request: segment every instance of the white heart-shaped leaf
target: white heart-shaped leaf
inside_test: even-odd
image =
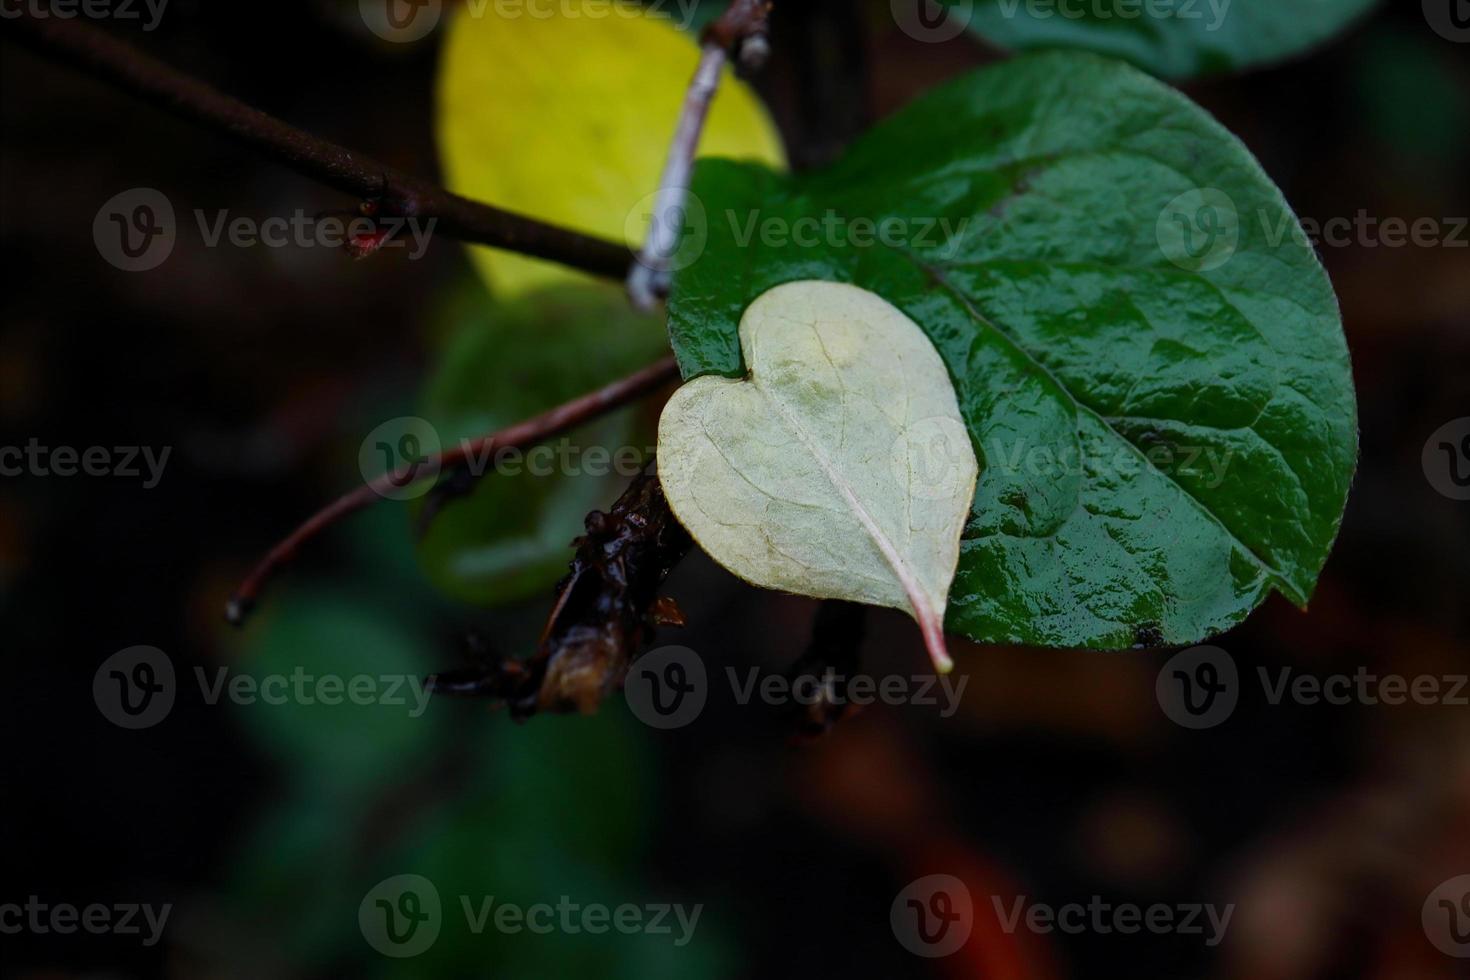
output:
[[[746,378],[699,377],[685,384],[665,406],[659,425],[659,472],[664,491],[676,515],[708,554],[738,576],[758,586],[902,609],[915,616],[937,669],[950,669],[941,627],[958,556],[961,533],[974,493],[978,467],[948,372],[928,338],[911,319],[871,291],[840,283],[808,281],[778,285],[749,304],[739,326]]]

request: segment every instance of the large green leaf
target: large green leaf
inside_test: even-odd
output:
[[[1233,70],[1281,60],[1304,51],[1328,39],[1370,8],[1376,0],[941,0],[954,9],[951,15],[967,21],[973,31],[1014,50],[1067,47],[1120,57],[1156,74],[1176,78]]]
[[[1100,647],[1193,642],[1238,622],[1274,588],[1304,605],[1335,537],[1356,457],[1355,402],[1335,294],[1279,191],[1238,141],[1183,96],[1126,65],[1087,55],[1056,53],[1017,59],[935,90],[872,131],[829,171],[795,178],[724,160],[701,164],[694,187],[709,217],[704,252],[682,254],[670,307],[670,333],[685,376],[742,374],[737,324],[751,300],[783,281],[822,279],[853,283],[883,296],[925,329],[950,370],[982,469],[950,600],[948,627],[980,641]],[[872,242],[864,220],[886,225],[888,244]]]

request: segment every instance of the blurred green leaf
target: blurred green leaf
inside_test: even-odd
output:
[[[1432,38],[1403,31],[1382,31],[1365,40],[1355,79],[1368,130],[1397,158],[1451,179],[1462,178],[1461,163],[1470,145],[1470,98],[1454,59],[1442,56],[1443,45],[1432,43]]]
[[[235,863],[225,906],[238,918],[230,931],[244,947],[209,951],[229,965],[273,968],[274,957],[318,971],[349,969],[356,976],[432,978],[493,975],[501,978],[591,975],[630,980],[730,975],[733,953],[709,917],[702,916],[691,944],[675,947],[674,936],[556,931],[549,935],[499,932],[491,921],[477,934],[466,920],[462,897],[478,911],[483,902],[555,905],[564,895],[577,905],[702,901],[663,890],[639,871],[651,845],[655,784],[645,731],[615,706],[593,717],[557,718],[522,726],[463,702],[433,702],[413,733],[383,716],[375,733],[317,708],[251,708],[246,729],[293,773],[281,799],[262,816]],[[371,588],[359,594],[307,590],[279,604],[252,639],[251,671],[349,671],[336,650],[357,654],[369,666],[416,669],[421,654]],[[379,880],[409,872],[431,880],[442,899],[443,927],[433,947],[410,960],[389,960],[372,949],[358,927],[358,905]]]
[[[1074,48],[1121,58],[1162,77],[1181,78],[1229,71],[1282,60],[1325,42],[1367,11],[1377,0],[1178,0],[1165,4],[1132,0],[942,0],[978,34],[1011,49]]]
[[[654,442],[653,420],[646,407],[634,406],[607,416],[529,453],[507,455],[485,475],[467,498],[450,501],[431,522],[418,548],[423,565],[432,582],[457,599],[482,604],[506,603],[544,592],[565,573],[572,539],[580,533],[587,512],[609,505],[647,457]],[[444,447],[512,424],[617,379],[655,360],[667,347],[666,337],[651,318],[631,313],[622,297],[602,289],[567,285],[497,305],[481,290],[450,307],[458,321],[426,393],[424,416],[436,426]]]
[[[250,641],[250,656],[229,672],[230,678],[245,673],[259,681],[271,675],[282,675],[290,685],[283,704],[271,704],[261,700],[233,708],[244,726],[280,761],[296,782],[331,787],[340,794],[354,797],[365,787],[377,788],[396,779],[408,779],[418,770],[419,757],[432,742],[443,716],[427,708],[421,680],[435,661],[420,635],[383,604],[356,599],[348,592],[320,592],[298,589],[263,609],[259,630]]]
[[[673,947],[673,936],[555,931],[548,935],[498,932],[491,920],[478,935],[467,921],[462,899],[478,912],[486,899],[525,906],[540,903],[556,905],[563,896],[577,905],[700,901],[663,891],[635,871],[651,842],[652,785],[643,733],[623,711],[608,710],[589,718],[557,718],[498,733],[497,744],[486,744],[456,800],[420,826],[414,836],[384,855],[374,871],[384,876],[401,873],[419,874],[432,881],[443,903],[445,923],[433,947],[407,964],[383,964],[382,976],[405,977],[491,975],[502,978],[589,976],[643,980],[652,977],[713,977],[726,974],[725,951],[715,929],[703,917],[689,946]],[[364,878],[359,884],[363,893],[377,880]]]

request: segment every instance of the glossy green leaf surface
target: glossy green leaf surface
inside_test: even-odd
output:
[[[851,283],[878,294],[914,320],[934,342],[950,373],[982,469],[946,617],[948,629],[979,641],[1107,648],[1197,641],[1241,621],[1273,588],[1304,605],[1336,535],[1356,458],[1356,409],[1347,352],[1331,285],[1278,190],[1240,143],[1184,96],[1132,68],[1090,55],[1054,53],[1017,59],[936,89],[874,129],[829,171],[796,177],[721,160],[701,164],[694,183],[706,224],[687,237],[670,304],[670,336],[685,376],[743,374],[737,327],[751,300],[780,283],[812,278]]]
[[[1372,6],[1376,0],[942,0],[977,34],[1011,49],[1074,48],[1121,58],[1162,77],[1179,78],[1229,71],[1279,61],[1308,50],[1344,29]]]

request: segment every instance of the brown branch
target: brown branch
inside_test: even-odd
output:
[[[468,199],[290,125],[229,96],[78,19],[38,16],[11,0],[0,0],[8,12],[0,22],[0,35],[108,83],[181,118],[240,141],[297,172],[366,201],[381,215],[435,221],[434,230],[451,238],[503,248],[610,278],[623,279],[632,261],[626,246],[571,231]]]
[[[226,620],[240,626],[256,602],[263,587],[279,568],[292,559],[300,547],[340,520],[420,480],[473,460],[487,459],[504,449],[522,449],[566,432],[676,379],[679,373],[675,359],[671,355],[605,387],[502,430],[470,440],[429,459],[409,462],[351,491],[316,513],[270,550],[239,587],[227,604]]]

